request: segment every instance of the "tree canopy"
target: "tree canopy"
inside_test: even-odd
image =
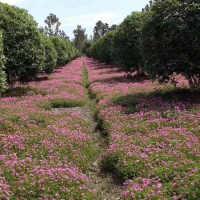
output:
[[[73,31],[75,39],[74,40],[75,46],[81,53],[83,49],[84,48],[85,42],[87,38],[87,34],[85,34],[86,29],[83,29],[81,25],[77,25],[77,29],[76,29]]]
[[[4,4],[0,2],[0,28],[3,32],[3,36],[4,54],[6,59],[5,70],[7,77],[7,82],[12,89],[17,78],[23,80],[27,79],[34,80],[38,73],[38,72],[42,70],[43,63],[45,58],[45,52],[41,37],[37,27],[37,23],[35,22],[33,18],[26,10],[13,6],[7,5],[9,4]]]
[[[45,27],[41,27],[39,28],[40,32],[44,34],[44,35],[51,36],[56,36],[64,39],[69,40],[69,38],[66,34],[65,31],[59,29],[60,25],[61,27],[61,22],[60,22],[58,17],[54,14],[50,13],[47,17],[44,22],[45,22],[46,26]]]
[[[115,24],[113,24],[110,28],[108,23],[103,23],[100,19],[95,25],[94,29],[93,30],[93,35],[94,33],[93,40],[94,42],[98,41],[101,37],[105,36],[107,32],[108,33],[110,31],[117,30],[115,29],[119,26]]]
[[[199,32],[200,28],[200,4],[198,0],[167,0],[163,1],[155,1],[150,4],[152,5],[145,9],[150,15],[144,26],[142,33],[142,44],[144,52],[144,56],[146,63],[146,69],[149,74],[155,79],[156,75],[161,76],[163,80],[168,80],[170,75],[171,75],[175,72],[183,75],[188,79],[190,84],[191,90],[195,89],[199,90],[200,84],[200,61],[199,57],[200,53],[200,36]]]

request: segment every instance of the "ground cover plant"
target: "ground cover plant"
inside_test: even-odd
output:
[[[31,82],[28,87],[29,91],[21,85],[16,86],[14,95],[16,96],[4,97],[0,100],[0,175],[0,199],[94,199],[93,195],[94,191],[88,187],[90,183],[89,179],[86,175],[90,162],[93,158],[95,151],[92,142],[91,136],[88,135],[88,124],[79,113],[71,112],[66,110],[52,109],[54,107],[65,107],[82,106],[85,102],[82,73],[82,59],[79,58],[65,67],[59,69],[51,76],[49,80],[44,80],[40,82]],[[20,96],[16,91],[24,91],[28,92]]]
[[[22,99],[27,99],[33,101],[38,104],[38,106],[42,107],[46,107],[47,109],[51,109],[51,105],[54,107],[68,107],[81,105],[85,105],[85,97],[83,84],[82,71],[82,63],[81,59],[76,59],[65,68],[58,68],[55,73],[48,77],[44,76],[39,77],[38,82],[30,82],[26,84],[22,84],[18,83],[13,90],[9,91],[3,95],[6,96],[21,96]],[[44,79],[47,80],[40,81]],[[17,109],[17,104],[16,107]]]
[[[158,82],[153,82],[143,79],[141,81],[137,75],[131,80],[126,78],[123,73],[118,72],[116,68],[107,66],[89,58],[85,58],[86,68],[88,72],[88,79],[91,95],[97,99],[97,114],[102,127],[108,135],[109,141],[109,147],[104,155],[102,163],[102,167],[110,171],[114,171],[125,180],[125,189],[124,193],[125,199],[199,199],[200,195],[200,182],[199,163],[200,159],[199,126],[200,122],[199,117],[200,100],[198,94],[196,99],[189,91],[189,85],[187,80],[179,76],[179,83],[176,88],[172,85],[159,85]]]

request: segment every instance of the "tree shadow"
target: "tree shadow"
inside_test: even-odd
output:
[[[107,74],[112,74],[119,73],[121,72],[117,69],[115,70],[113,69],[108,70],[110,71],[100,73],[100,75]]]
[[[17,86],[19,87],[17,87],[12,90],[8,89],[3,93],[2,92],[2,97],[16,97],[29,96],[27,95],[31,96],[36,92],[33,90],[34,89],[28,86],[24,87]]]
[[[53,74],[56,74],[54,73],[59,74],[62,72],[58,70],[55,70]]]
[[[95,70],[109,68],[107,69],[115,68],[116,68],[116,67],[112,65],[108,65],[104,63],[100,63],[96,61],[92,60],[91,61],[87,61],[86,65],[89,67],[91,67],[95,69]]]
[[[148,76],[149,75],[142,75],[142,76],[138,74],[136,74],[133,76],[128,77],[124,74],[123,74],[120,76],[115,75],[108,78],[103,78],[105,77],[99,78],[98,78],[94,80],[91,82],[89,83],[91,84],[96,82],[100,82],[108,84],[126,83],[128,84],[131,83],[144,83],[146,81],[150,80]],[[110,72],[112,73],[107,73],[112,75],[114,73]]]
[[[137,106],[142,99],[143,102],[144,98],[147,105],[148,103],[148,107],[144,104],[146,111],[157,111],[157,109],[160,109],[164,111],[168,109],[168,105],[178,105],[182,107],[184,107],[188,109],[193,107],[198,104],[200,104],[200,92],[196,91],[192,93],[189,89],[183,88],[175,88],[169,91],[157,90],[153,92],[146,94],[148,93],[139,93],[126,95],[118,97],[113,98],[113,102],[115,105],[119,105],[123,107],[127,108],[126,114],[131,114],[137,112]]]
[[[36,78],[36,82],[48,81],[49,80],[49,76],[45,76],[43,77],[38,77]]]

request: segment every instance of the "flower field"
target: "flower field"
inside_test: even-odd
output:
[[[162,200],[200,200],[200,133],[200,100],[198,95],[189,93],[187,81],[181,77],[175,77],[179,80],[176,89],[172,84],[160,85],[157,81],[151,82],[147,76],[141,77],[135,74],[132,79],[128,78],[114,66],[107,66],[89,58],[78,58],[63,68],[59,68],[48,78],[40,77],[37,82],[31,82],[25,85],[18,83],[12,92],[7,92],[0,101],[0,199],[32,199],[95,200],[102,189],[94,185],[88,176],[91,165],[97,157],[102,157],[101,168],[115,173],[124,181],[124,190],[123,195],[126,200],[137,199]],[[89,87],[90,97],[97,100],[96,111],[98,119],[98,124],[106,134],[108,138],[108,145],[103,157],[97,151],[96,144],[89,130],[90,124],[81,113],[67,109],[71,107],[82,107],[88,102],[85,85]],[[88,76],[88,81],[84,79],[85,72]],[[86,69],[82,66],[84,60]],[[100,153],[103,149],[99,145]]]
[[[125,77],[123,73],[118,72],[116,68],[107,66],[89,58],[84,58],[88,75],[88,80],[91,96],[96,97],[98,103],[97,108],[99,122],[108,135],[109,141],[109,147],[105,153],[102,163],[102,167],[111,171],[115,171],[118,175],[124,179],[124,193],[125,199],[164,199],[183,200],[200,199],[200,143],[199,139],[200,135],[200,102],[197,97],[193,102],[187,92],[188,86],[186,80],[181,77],[176,89],[171,85],[160,85],[156,82],[153,83],[149,80],[140,80],[138,79],[130,80]]]
[[[86,173],[90,163],[96,151],[92,145],[92,140],[87,131],[88,124],[79,113],[71,112],[66,110],[52,109],[62,107],[84,106],[86,100],[83,86],[82,67],[82,59],[79,58],[66,66],[56,70],[54,74],[47,80],[39,82],[31,82],[28,87],[18,84],[15,89],[14,97],[5,97],[0,100],[0,195],[0,199],[71,199],[94,199],[93,196],[94,191],[88,187],[90,183]]]

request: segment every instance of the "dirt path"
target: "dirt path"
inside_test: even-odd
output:
[[[95,147],[97,148],[98,154],[96,157],[94,162],[90,165],[90,169],[89,170],[88,175],[91,181],[91,188],[93,188],[97,190],[98,195],[95,200],[119,200],[123,199],[122,197],[123,189],[122,184],[116,179],[118,178],[109,173],[103,172],[101,168],[101,162],[102,156],[106,149],[106,143],[105,139],[102,135],[101,131],[96,129],[97,125],[97,123],[94,119],[92,110],[91,109],[91,100],[88,99],[87,105],[83,107],[79,107],[60,109],[53,109],[56,110],[60,110],[73,112],[80,113],[88,123],[90,125],[88,129],[89,134],[92,136],[94,143]]]
[[[89,98],[89,92],[87,86],[86,88],[87,102],[85,106],[83,107],[66,108],[60,109],[53,109],[56,110],[60,110],[73,112],[80,113],[88,123],[89,124],[88,133],[92,136],[94,144],[94,145],[97,149],[98,154],[97,155],[94,162],[90,164],[90,168],[87,174],[91,181],[91,188],[96,189],[97,191],[97,196],[94,200],[123,200],[124,198],[122,197],[123,191],[123,186],[120,180],[113,174],[105,172],[101,169],[101,163],[102,157],[107,148],[106,139],[107,138],[103,135],[101,131],[97,129],[97,122],[95,119],[92,107],[94,104],[94,100]],[[87,75],[84,67],[84,77],[86,83],[87,81]]]

